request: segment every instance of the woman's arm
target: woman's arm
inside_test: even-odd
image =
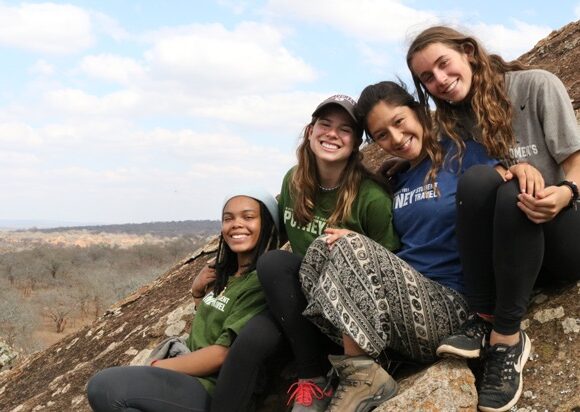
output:
[[[570,188],[566,186],[549,186],[537,193],[535,197],[528,195],[530,194],[523,193],[518,196],[518,207],[527,215],[529,219],[536,223],[543,223],[552,220],[560,211],[568,206],[570,202],[572,193]],[[580,178],[580,151],[577,151],[564,160],[561,165],[565,173],[566,180],[573,181],[578,185]]]
[[[206,376],[215,373],[219,370],[226,358],[229,348],[219,345],[211,345],[206,347],[202,348],[183,356],[155,361],[152,366],[172,370],[194,376]]]
[[[206,264],[194,278],[192,282],[191,292],[195,302],[195,305],[198,306],[200,301],[204,298],[208,290],[212,286],[216,279],[215,262],[216,258],[210,258]]]

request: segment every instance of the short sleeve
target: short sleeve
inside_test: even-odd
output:
[[[535,77],[537,91],[536,95],[537,101],[536,103],[538,112],[539,119],[542,124],[547,147],[556,162],[561,163],[572,154],[580,149],[580,135],[579,128],[569,96],[565,87],[558,77],[548,72],[541,72],[542,74]]]
[[[366,218],[364,224],[365,235],[391,251],[396,250],[400,247],[399,238],[395,231],[393,224],[392,201],[390,196],[381,189],[377,187],[372,190],[376,192],[369,200],[366,206]]]
[[[222,332],[216,341],[215,344],[227,347],[231,346],[232,342],[246,323],[253,317],[262,311],[266,308],[265,298],[261,286],[257,283],[253,287],[243,292],[237,299],[235,304],[232,308],[231,312],[224,323]]]

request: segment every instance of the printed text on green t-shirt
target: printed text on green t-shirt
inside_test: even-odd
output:
[[[288,225],[293,228],[307,232],[318,236],[322,235],[327,224],[327,220],[318,216],[314,216],[313,220],[307,224],[301,226],[294,218],[294,213],[292,208],[286,206],[284,210],[284,225]]]

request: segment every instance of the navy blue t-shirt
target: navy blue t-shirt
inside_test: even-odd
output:
[[[443,166],[437,175],[434,188],[430,182],[424,183],[432,162],[428,157],[413,168],[397,175],[397,185],[393,202],[394,213],[393,217],[395,229],[399,235],[402,246],[397,255],[423,275],[446,286],[463,293],[463,275],[458,251],[455,231],[456,221],[456,210],[455,199],[458,179],[470,167],[477,164],[483,164],[494,166],[500,163],[487,155],[484,147],[472,140],[465,141],[466,147],[461,165],[461,169],[458,174],[459,163],[457,159],[452,159],[457,152],[455,145],[448,139],[444,139],[441,143],[446,154]],[[440,195],[435,197],[437,187]]]

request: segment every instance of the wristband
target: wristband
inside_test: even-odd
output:
[[[567,207],[569,208],[573,208],[574,210],[578,210],[577,209],[576,201],[577,203],[579,196],[579,191],[577,186],[575,182],[566,180],[564,180],[559,183],[555,186],[565,186],[569,187],[572,192],[572,194],[570,202]]]

